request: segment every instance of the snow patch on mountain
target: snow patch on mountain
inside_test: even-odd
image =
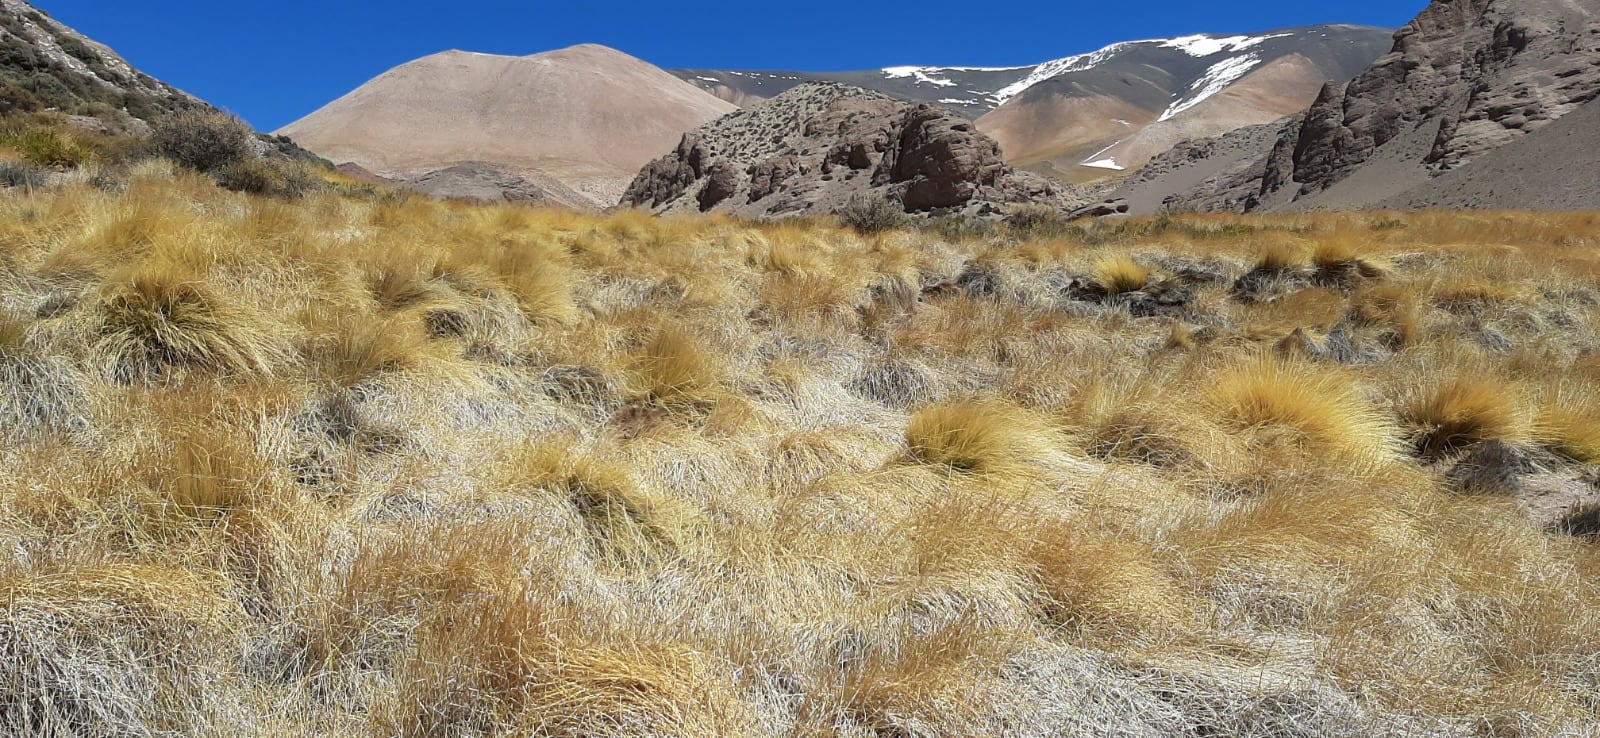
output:
[[[902,66],[885,68],[881,70],[885,77],[891,79],[913,78],[917,83],[932,85],[939,87],[954,87],[959,83],[936,75],[964,72],[1002,72],[1023,70],[1029,67],[1004,67],[1000,68],[982,67],[945,67]]]
[[[1225,89],[1260,64],[1263,60],[1252,54],[1225,59],[1211,66],[1202,77],[1191,86],[1189,92],[1168,108],[1158,120],[1163,121],[1169,120],[1190,109]]]
[[[1118,163],[1114,157],[1098,158],[1115,148],[1123,142],[1123,140],[1119,140],[1114,143],[1089,156],[1086,160],[1080,162],[1080,166],[1091,168],[1105,169],[1117,171],[1123,171],[1127,168]]]
[[[954,87],[957,83],[951,80],[933,77],[927,73],[928,68],[918,67],[893,67],[882,70],[887,78],[914,78],[918,83],[935,85],[941,87]]]
[[[1161,42],[1162,47],[1178,49],[1197,58],[1204,58],[1227,52],[1240,52],[1273,39],[1287,37],[1293,34],[1284,33],[1259,36],[1251,36],[1245,35],[1221,37],[1202,34],[1175,38]]]
[[[1028,76],[995,92],[990,98],[996,107],[1038,84],[1065,73],[1088,70],[1109,59],[1117,53],[1127,48],[1147,41],[1134,41],[1114,44],[1094,52],[1060,59],[1044,63],[1034,68]]]
[[[1178,50],[1197,58],[1207,58],[1226,53],[1237,54],[1270,40],[1292,36],[1291,32],[1278,34],[1219,36],[1200,34],[1169,39],[1155,39],[1116,43],[1093,52],[1056,59],[1033,67],[946,67],[912,66],[889,67],[881,70],[885,77],[891,79],[913,79],[916,83],[941,87],[954,87],[959,84],[946,76],[962,72],[1027,72],[1021,78],[992,92],[968,91],[986,97],[981,101],[970,101],[966,104],[986,104],[990,108],[996,108],[1038,84],[1064,74],[1089,70],[1134,47],[1151,45]],[[1210,83],[1223,79],[1223,86],[1238,78],[1225,76],[1245,62],[1236,57],[1218,63],[1196,87],[1199,91],[1184,96],[1182,103],[1186,109],[1218,91],[1209,89]],[[1168,110],[1173,116],[1183,110]]]

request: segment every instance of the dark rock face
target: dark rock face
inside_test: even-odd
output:
[[[964,206],[978,195],[980,188],[995,186],[1008,169],[1002,160],[998,143],[976,132],[972,123],[956,118],[933,105],[921,104],[906,112],[902,121],[898,148],[890,152],[875,178],[889,184],[904,183],[903,201],[907,210],[917,212]]]
[[[1587,0],[1437,0],[1396,34],[1393,50],[1346,85],[1327,85],[1311,108],[1289,125],[1270,149],[1261,152],[1262,164],[1174,198],[1173,210],[1250,210],[1280,208],[1321,193],[1381,161],[1385,171],[1412,171],[1419,182],[1468,165],[1486,153],[1535,132],[1600,96],[1600,15]],[[1345,193],[1319,207],[1369,207],[1399,192],[1372,193],[1372,203],[1363,199],[1364,193]]]
[[[1003,162],[998,144],[975,130],[972,123],[933,105],[901,103],[875,93],[834,84],[808,84],[749,110],[734,113],[687,135],[672,153],[646,166],[628,189],[621,204],[664,212],[723,212],[754,218],[831,213],[854,197],[892,200],[907,212],[992,211],[1001,203],[1034,202],[1064,208],[1078,203],[1075,193],[1042,177],[1013,170]]]
[[[1394,50],[1343,89],[1327,87],[1309,112],[1292,153],[1293,181],[1312,189],[1326,188],[1369,159],[1375,150],[1421,122],[1437,120],[1439,128],[1426,163],[1439,170],[1454,168],[1572,110],[1600,93],[1600,67],[1595,66],[1600,42],[1590,34],[1586,11],[1559,0],[1438,0],[1396,34]],[[1288,182],[1266,182],[1269,187]]]

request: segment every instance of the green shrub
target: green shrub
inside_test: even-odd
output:
[[[73,138],[70,134],[55,128],[31,126],[17,130],[9,130],[0,135],[0,142],[17,150],[27,162],[41,166],[75,168],[93,159],[93,152]]]
[[[274,167],[262,160],[246,160],[225,165],[212,172],[214,179],[218,185],[231,191],[252,194],[266,194],[276,191],[281,185],[281,177]]]
[[[237,118],[220,113],[203,111],[184,111],[158,119],[152,126],[152,142],[157,154],[183,167],[205,173],[217,173],[246,162],[253,157],[250,143],[254,133],[247,125]]]
[[[1058,209],[1041,205],[1027,205],[1017,209],[1006,216],[1005,223],[1008,228],[1019,235],[1030,237],[1058,237],[1067,232],[1069,224],[1063,212]]]
[[[252,159],[226,166],[212,174],[218,186],[232,191],[250,194],[278,196],[292,199],[301,197],[315,189],[319,183],[303,166],[290,162],[278,162],[256,159]]]
[[[863,234],[874,234],[905,227],[909,224],[909,218],[900,205],[890,200],[857,195],[852,197],[836,211],[843,224]]]

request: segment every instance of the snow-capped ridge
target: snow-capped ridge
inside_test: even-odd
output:
[[[947,78],[948,74],[963,72],[1005,72],[1029,70],[1024,77],[991,92],[968,90],[970,94],[980,95],[990,108],[996,108],[1041,83],[1064,74],[1089,70],[1134,47],[1151,45],[1180,51],[1196,58],[1205,59],[1226,53],[1235,54],[1251,49],[1271,40],[1293,36],[1292,31],[1249,35],[1230,35],[1198,34],[1167,39],[1153,39],[1114,43],[1096,51],[1056,59],[1031,67],[958,67],[902,66],[884,68],[880,71],[887,79],[911,79],[917,84],[939,87],[955,87],[959,83]],[[1244,73],[1227,76],[1243,66],[1245,73],[1256,64],[1246,64],[1238,57],[1214,64],[1205,77],[1168,112],[1170,117],[1220,91],[1221,87],[1212,88],[1219,79],[1223,88]]]

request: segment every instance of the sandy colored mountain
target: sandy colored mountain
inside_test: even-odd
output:
[[[612,206],[641,167],[672,148],[684,133],[733,110],[733,106],[641,60],[602,46],[584,45],[526,57],[500,56],[454,51],[429,56],[395,68],[279,132],[336,163],[353,163],[381,176],[406,181],[471,162],[492,162],[513,175],[548,177],[590,199],[593,206]]]

